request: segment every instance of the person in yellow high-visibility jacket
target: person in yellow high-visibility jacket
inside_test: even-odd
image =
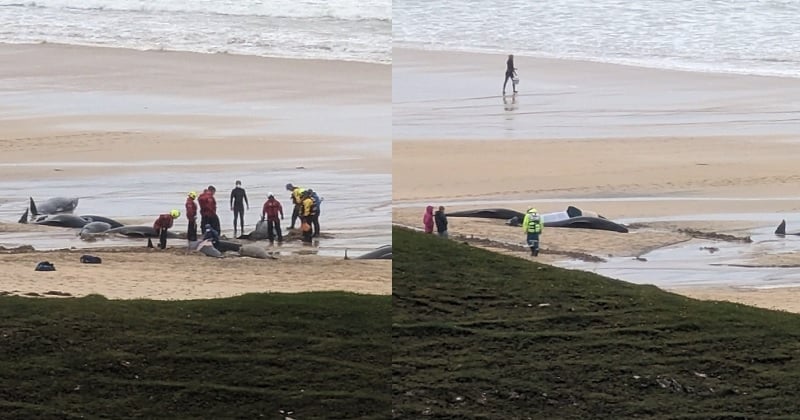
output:
[[[522,225],[523,229],[526,234],[526,239],[529,247],[530,247],[532,256],[538,256],[539,250],[539,239],[543,229],[543,221],[537,210],[534,208],[529,208],[524,217]]]
[[[287,183],[286,186],[286,190],[291,192],[291,198],[294,206],[291,219],[291,223],[288,229],[295,229],[295,223],[301,214],[302,212],[302,194],[307,190],[301,187],[295,186],[291,183]]]

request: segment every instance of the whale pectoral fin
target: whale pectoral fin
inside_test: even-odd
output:
[[[786,233],[786,225],[785,218],[779,225],[776,229],[775,232],[776,235],[785,235]]]

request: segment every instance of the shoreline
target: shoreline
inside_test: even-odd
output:
[[[734,70],[725,71],[721,69],[710,69],[706,70],[687,67],[673,67],[653,65],[648,65],[644,62],[636,59],[619,59],[615,61],[611,58],[606,59],[587,57],[557,57],[544,54],[537,54],[530,52],[524,52],[513,51],[515,58],[520,57],[554,63],[562,62],[588,65],[601,65],[618,66],[628,68],[675,72],[720,75],[747,76],[769,78],[794,79],[800,79],[800,74],[792,75],[777,73],[755,73],[742,70],[738,71]],[[393,47],[393,57],[395,52],[406,53],[422,53],[427,54],[438,53],[464,55],[478,55],[491,56],[504,59],[508,53],[497,49],[474,47],[466,47],[432,46],[428,48],[421,44],[413,42],[399,41],[399,46]]]
[[[41,41],[37,42],[18,42],[0,41],[0,49],[4,46],[22,46],[45,45],[72,47],[101,48],[106,49],[117,49],[141,52],[170,53],[185,53],[205,55],[212,55],[243,57],[256,57],[270,59],[274,59],[297,60],[313,62],[335,62],[339,61],[349,63],[354,63],[371,65],[392,66],[392,61],[385,62],[381,61],[374,61],[338,58],[305,57],[301,56],[248,54],[225,52],[208,52],[188,50],[183,50],[159,48],[144,48],[120,47],[97,44],[72,43]]]

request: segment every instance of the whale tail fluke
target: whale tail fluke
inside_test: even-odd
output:
[[[27,208],[19,220],[18,223],[25,224],[29,223],[28,222],[29,211]]]
[[[786,224],[785,220],[782,220],[782,221],[776,229],[775,232],[776,235],[785,235],[786,233]]]

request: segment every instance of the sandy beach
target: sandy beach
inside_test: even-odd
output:
[[[246,293],[283,292],[287,293],[326,290],[341,290],[364,294],[389,294],[391,287],[391,260],[347,260],[309,255],[290,255],[265,260],[233,256],[222,259],[210,258],[198,253],[186,254],[184,250],[172,249],[165,251],[140,249],[135,251],[123,248],[102,248],[90,252],[104,261],[98,265],[82,264],[78,261],[85,251],[20,252],[8,253],[0,251],[0,259],[7,274],[0,284],[0,294],[5,293],[24,296],[84,296],[90,294],[100,294],[110,299],[138,299],[179,300],[227,297]],[[39,261],[50,261],[56,268],[56,272],[39,272],[32,270]],[[313,266],[316,271],[311,276],[305,268]]]
[[[448,211],[498,207],[524,211],[533,205],[542,213],[562,211],[570,204],[631,226],[629,234],[561,228],[545,229],[539,261],[675,290],[705,298],[725,298],[793,310],[780,293],[791,295],[800,284],[800,244],[791,237],[781,238],[772,233],[780,221],[786,218],[789,231],[800,230],[800,205],[794,193],[800,186],[794,163],[798,159],[800,79],[670,71],[584,62],[516,57],[523,79],[515,106],[504,105],[501,93],[504,55],[395,50],[394,63],[395,125],[393,148],[393,222],[419,228],[425,205],[445,205]],[[450,218],[449,233],[458,239],[526,258],[521,228],[507,227],[502,220]],[[764,293],[759,287],[776,288]],[[774,101],[779,90],[782,101]]]
[[[388,293],[391,273],[387,262],[339,261],[346,248],[352,257],[392,241],[388,220],[391,197],[391,67],[387,65],[327,60],[280,59],[238,55],[136,50],[51,44],[19,45],[0,44],[0,245],[10,248],[32,244],[38,251],[85,247],[115,250],[112,259],[88,273],[72,253],[41,251],[1,256],[15,275],[0,282],[0,290],[43,293],[45,288],[80,295],[98,292],[108,297],[173,299],[222,296],[253,291],[345,290],[363,293]],[[174,207],[182,210],[186,193],[214,183],[218,189],[217,200],[223,235],[232,237],[232,217],[227,201],[235,179],[241,179],[248,192],[250,208],[246,213],[246,231],[252,230],[268,191],[284,202],[286,229],[292,209],[283,186],[288,182],[315,188],[325,199],[322,229],[330,234],[313,245],[314,255],[301,255],[303,246],[286,243],[281,260],[212,259],[183,253],[184,242],[171,244],[165,254],[146,253],[142,241],[109,240],[91,244],[82,243],[73,230],[16,224],[30,197],[77,196],[81,200],[75,214],[100,214],[126,223],[150,225],[156,217]],[[65,269],[32,278],[34,262],[48,259]],[[183,270],[187,262],[217,280],[198,284],[193,270]],[[306,271],[310,263],[327,274],[309,280],[293,275]],[[173,229],[184,231],[187,223],[182,216]]]

